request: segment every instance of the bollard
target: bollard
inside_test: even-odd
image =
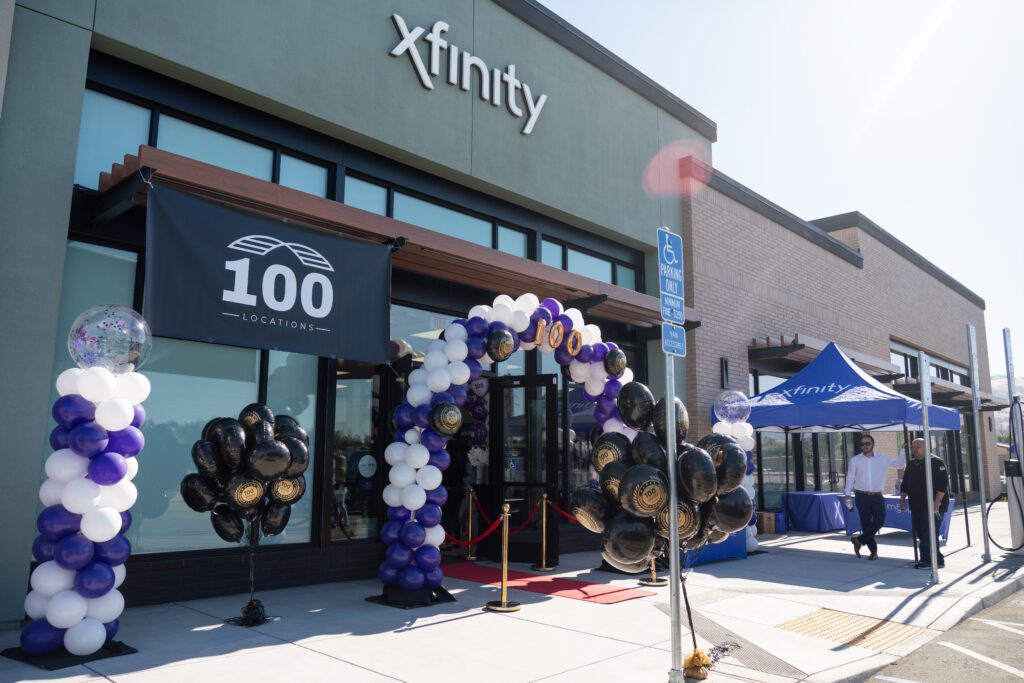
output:
[[[472,523],[474,508],[474,503],[475,497],[473,488],[470,486],[468,489],[468,506],[467,517],[468,515],[467,526],[468,531],[467,540],[471,540],[473,537],[473,528]],[[479,558],[473,554],[473,545],[471,544],[467,546],[465,558],[464,559],[468,561],[473,561]]]
[[[650,563],[650,578],[639,579],[638,583],[645,586],[652,586],[656,587],[660,586],[664,586],[668,584],[668,578],[659,578],[656,573],[655,559],[652,556]]]
[[[540,564],[531,565],[532,569],[537,571],[546,572],[554,571],[558,568],[555,566],[547,566],[546,557],[546,512],[548,505],[547,493],[545,492],[542,499],[542,518],[541,559]]]
[[[485,608],[490,611],[501,612],[512,612],[520,610],[520,604],[517,602],[508,602],[507,597],[508,548],[509,528],[509,506],[506,502],[502,508],[502,566],[501,597],[501,601],[491,601],[487,603]]]

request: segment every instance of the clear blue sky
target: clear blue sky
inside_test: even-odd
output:
[[[713,148],[714,167],[806,220],[858,210],[984,299],[991,374],[1006,374],[1001,329],[1009,326],[1014,336],[1015,375],[1024,376],[1024,279],[1019,271],[1024,262],[1024,2],[1017,0],[868,0],[854,3],[826,0],[541,0],[546,6],[717,123],[720,138]]]

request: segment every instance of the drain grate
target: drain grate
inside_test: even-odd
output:
[[[921,628],[875,618],[862,616],[828,609],[821,609],[779,625],[776,628],[800,634],[829,640],[852,646],[883,652],[921,633]]]

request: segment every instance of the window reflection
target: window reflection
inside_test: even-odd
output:
[[[171,116],[161,115],[159,121],[157,146],[167,151],[267,181],[272,180],[273,170],[273,151],[269,149]]]
[[[527,258],[527,236],[524,232],[499,225],[498,232],[498,243],[497,248],[501,251],[515,255],[523,258]]]
[[[90,189],[97,189],[100,172],[109,172],[113,163],[122,163],[125,154],[137,154],[139,146],[148,144],[151,115],[149,109],[91,90],[86,90],[84,94],[75,171],[74,183]]]
[[[571,248],[568,251],[568,271],[608,283],[612,283],[612,264],[610,261],[575,250]]]
[[[282,153],[280,160],[279,177],[279,184],[288,187],[321,197],[327,197],[327,185],[328,173],[327,168]]]
[[[350,176],[345,177],[344,198],[344,203],[351,206],[380,215],[387,215],[387,188]]]
[[[335,370],[335,408],[332,453],[333,462],[330,489],[330,527],[332,540],[370,538],[376,536],[378,527],[377,515],[380,504],[380,465],[375,454],[377,414],[380,407],[380,378],[371,364],[338,361]]]
[[[492,226],[490,222],[414,197],[395,191],[393,203],[393,218],[487,247],[493,247]]]
[[[546,240],[542,240],[541,259],[542,263],[559,269],[563,269],[563,252],[564,248],[560,244]]]

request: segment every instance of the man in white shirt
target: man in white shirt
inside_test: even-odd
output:
[[[883,526],[885,518],[885,505],[883,493],[888,467],[903,468],[906,464],[903,457],[893,458],[874,453],[874,438],[864,433],[860,438],[861,453],[850,461],[846,480],[845,497],[847,508],[851,510],[851,493],[854,497],[860,519],[862,531],[861,535],[852,538],[855,553],[859,558],[862,545],[870,550],[869,560],[878,560],[875,534]]]

